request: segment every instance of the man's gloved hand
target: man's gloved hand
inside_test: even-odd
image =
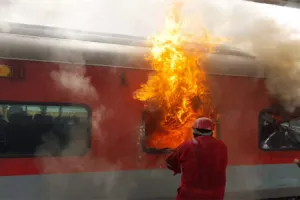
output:
[[[167,165],[164,163],[160,165],[160,168],[168,169]],[[175,170],[172,170],[173,174],[174,177],[176,175],[180,173],[173,171]]]
[[[164,163],[162,164],[160,164],[160,168],[167,168],[166,164]]]
[[[180,173],[173,171],[173,176],[177,175],[178,174]]]
[[[294,163],[296,163],[300,169],[300,160],[296,158],[294,159]]]

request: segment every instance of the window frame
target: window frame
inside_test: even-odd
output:
[[[140,132],[141,144],[142,151],[148,154],[168,154],[174,151],[174,149],[169,149],[165,150],[161,149],[148,148],[145,143],[146,141],[146,126],[145,119],[147,111],[145,110],[143,110],[142,115],[142,120],[141,127],[142,127]]]
[[[221,116],[216,120],[215,128],[215,132],[216,134],[215,133],[216,139],[222,140],[221,139]]]
[[[142,113],[142,119],[140,133],[140,139],[141,147],[142,151],[148,154],[167,154],[171,153],[176,149],[160,149],[148,148],[145,143],[146,143],[146,128],[145,117],[147,112],[145,109]],[[216,123],[216,139],[221,139],[221,135],[220,131],[221,127],[220,119],[218,119]]]
[[[262,143],[262,136],[261,132],[262,132],[261,120],[260,120],[263,113],[266,112],[274,113],[273,109],[269,108],[265,108],[267,109],[263,109],[259,112],[258,117],[258,140],[257,144],[258,142],[258,147],[261,151],[266,152],[279,152],[283,151],[281,152],[294,151],[300,151],[300,148],[278,148],[266,149],[262,148],[261,141]]]
[[[84,156],[91,151],[92,147],[91,145],[92,141],[92,109],[86,104],[79,103],[61,102],[47,102],[41,101],[43,102],[37,101],[16,101],[0,100],[0,105],[4,104],[9,105],[14,105],[39,106],[62,106],[60,107],[67,106],[71,106],[84,108],[87,112],[88,126],[87,131],[87,135],[88,137],[87,142],[86,151],[80,155],[70,155],[62,156],[44,155],[38,156],[40,155],[30,154],[8,154],[10,153],[4,154],[0,151],[0,159],[3,158],[41,158],[54,157],[58,158],[77,157],[82,157]]]

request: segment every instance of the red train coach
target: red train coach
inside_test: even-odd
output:
[[[151,70],[150,66],[144,60],[144,55],[149,50],[143,39],[125,36],[77,32],[53,28],[9,23],[10,31],[1,30],[0,37],[0,118],[0,198],[13,200],[68,199],[174,199],[180,178],[159,167],[165,155],[165,149],[153,149],[146,146],[147,134],[151,128],[144,120],[143,104],[133,99],[133,92],[145,83]],[[273,113],[269,96],[264,84],[264,71],[260,70],[254,58],[236,50],[223,47],[210,57],[206,67],[209,75],[209,83],[220,114],[220,118],[216,136],[222,139],[228,146],[229,160],[226,195],[226,199],[252,199],[294,196],[300,195],[300,176],[299,169],[291,163],[295,157],[300,156],[296,144],[286,144],[285,139],[273,137],[275,131],[273,123],[269,120]],[[286,121],[276,126],[282,129],[293,126],[297,128],[297,117],[291,121]]]

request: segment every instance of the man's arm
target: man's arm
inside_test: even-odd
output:
[[[178,147],[173,151],[171,155],[168,156],[165,160],[166,167],[172,171],[173,171],[173,175],[175,175],[181,173],[180,158],[180,146]]]

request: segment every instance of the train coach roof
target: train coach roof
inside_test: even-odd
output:
[[[11,23],[0,24],[0,58],[8,59],[29,60],[49,62],[70,63],[103,66],[111,66],[142,69],[151,69],[149,65],[144,58],[149,51],[149,44],[147,44],[145,38],[99,33],[92,33],[48,27]],[[220,46],[215,53],[211,55],[205,66],[210,74],[239,76],[260,77],[264,76],[262,70],[260,70],[255,58],[245,53],[227,46]]]

